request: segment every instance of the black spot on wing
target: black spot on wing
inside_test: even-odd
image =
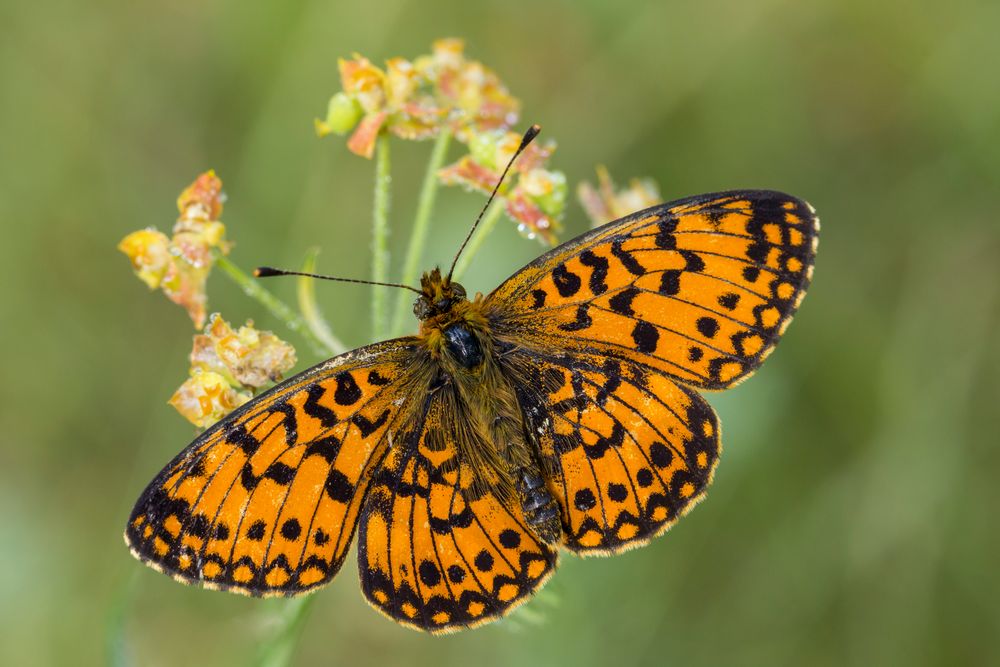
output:
[[[273,462],[264,473],[264,477],[268,478],[281,485],[287,485],[291,482],[295,475],[295,469],[281,462]]]
[[[711,317],[700,317],[696,322],[696,326],[699,332],[700,333],[707,338],[713,338],[719,330],[719,324],[717,320]]]
[[[632,308],[632,303],[641,291],[637,288],[633,286],[616,293],[608,302],[612,310],[619,314],[630,317],[634,317],[635,313]]]
[[[349,479],[340,471],[332,467],[328,474],[325,486],[325,491],[330,498],[335,501],[346,503],[353,497],[354,492],[354,488]]]
[[[362,398],[362,393],[351,373],[345,371],[340,373],[336,377],[336,389],[334,395],[334,400],[338,405],[347,406],[352,405]]]
[[[646,270],[633,255],[623,249],[623,245],[624,239],[619,238],[612,242],[612,254],[624,267],[631,274],[637,276],[645,275]]]
[[[563,297],[569,297],[575,295],[580,289],[582,282],[579,276],[569,271],[563,263],[554,268],[551,275],[554,283],[559,293]]]
[[[392,380],[383,376],[375,370],[369,372],[368,378],[368,382],[373,385],[378,386],[383,386],[387,384]]]
[[[576,318],[573,322],[559,324],[558,328],[564,331],[573,332],[587,329],[592,325],[592,319],[588,312],[589,304],[582,304],[577,307]]]
[[[262,520],[255,520],[247,530],[245,534],[247,539],[254,541],[261,541],[265,535],[266,523]]]
[[[301,534],[301,526],[297,519],[292,518],[287,520],[282,524],[280,532],[283,538],[290,541],[297,541]]]
[[[589,288],[594,295],[602,294],[607,291],[608,287],[605,281],[608,273],[609,263],[607,259],[596,255],[591,250],[587,250],[580,254],[580,263],[593,269],[589,281]]]
[[[320,384],[312,384],[307,391],[307,398],[303,405],[303,409],[306,414],[320,421],[325,428],[331,427],[337,423],[337,419],[335,413],[329,408],[319,404],[319,400],[327,392]]]
[[[718,297],[718,303],[724,308],[731,311],[737,307],[741,296],[737,293],[729,292]]]
[[[341,443],[335,436],[331,435],[315,440],[307,445],[304,458],[315,455],[321,456],[329,463],[333,463],[338,455],[340,449]]]
[[[686,261],[685,270],[691,272],[702,272],[706,267],[705,263],[699,255],[692,251],[687,250],[683,250],[679,252]]]
[[[677,270],[664,270],[661,275],[659,290],[660,293],[669,296],[677,295],[680,291],[680,283],[681,271]]]
[[[656,349],[659,337],[659,333],[655,326],[645,321],[640,320],[636,324],[632,332],[632,337],[638,351],[645,353],[653,353]]]
[[[351,420],[358,428],[363,438],[367,438],[384,424],[387,420],[389,416],[389,410],[387,407],[374,421],[370,420],[362,414],[358,413],[352,416]]]

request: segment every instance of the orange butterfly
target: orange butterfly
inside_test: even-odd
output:
[[[464,288],[436,269],[424,275],[414,311],[420,321],[419,334],[363,347],[331,359],[269,390],[206,431],[174,459],[147,487],[131,514],[124,537],[136,558],[180,581],[257,596],[298,595],[327,584],[337,572],[358,529],[360,579],[365,598],[380,611],[404,625],[438,633],[493,621],[530,597],[554,571],[560,546],[583,555],[619,553],[664,532],[706,494],[720,451],[718,419],[697,389],[727,389],[749,376],[773,349],[801,301],[811,277],[819,226],[812,207],[798,199],[773,191],[734,191],[692,197],[647,209],[597,228],[545,254],[511,276],[488,296],[468,299]]]

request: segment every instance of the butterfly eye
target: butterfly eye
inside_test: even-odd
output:
[[[465,288],[461,285],[457,283],[452,283],[452,293],[455,298],[464,299],[467,294]]]
[[[430,306],[426,299],[421,296],[413,303],[413,313],[418,319],[423,320],[427,318],[430,314]]]

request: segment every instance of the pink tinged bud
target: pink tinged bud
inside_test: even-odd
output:
[[[347,148],[356,154],[369,159],[373,156],[376,139],[388,116],[387,112],[383,111],[371,114],[362,119],[347,143]]]

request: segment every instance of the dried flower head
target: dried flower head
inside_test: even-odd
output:
[[[237,330],[216,313],[211,316],[204,333],[195,335],[190,356],[190,378],[184,382],[169,401],[184,417],[199,427],[210,425],[250,399],[257,390],[272,382],[277,382],[297,362],[294,348],[270,332],[256,330],[251,321]]]
[[[616,189],[607,169],[603,165],[596,168],[599,183],[596,187],[587,182],[580,183],[577,190],[578,198],[586,213],[595,227],[617,219],[636,211],[644,209],[662,202],[657,184],[651,179],[633,179],[627,188]]]
[[[162,289],[168,298],[186,309],[196,328],[200,328],[204,323],[207,299],[205,285],[213,263],[213,248],[227,254],[229,246],[225,239],[225,227],[218,219],[222,213],[224,197],[221,181],[212,170],[202,174],[181,193],[177,203],[180,214],[174,226],[171,238],[152,228],[136,231],[126,236],[117,247],[128,256],[138,277],[152,289]]]
[[[198,371],[182,384],[168,401],[183,417],[199,428],[207,428],[241,405],[252,399],[252,392],[236,390],[222,375],[208,371]]]
[[[435,136],[446,125],[464,141],[469,132],[508,127],[516,121],[519,102],[511,96],[496,74],[481,63],[464,59],[462,40],[448,39],[434,42],[432,54],[419,57],[413,62],[398,57],[387,60],[384,71],[356,53],[352,59],[338,61],[343,90],[329,100],[326,118],[314,121],[318,135],[352,133],[346,144],[356,154],[369,158],[373,155],[375,141],[380,132],[386,131],[405,139],[419,140]]]
[[[269,383],[279,381],[283,374],[292,368],[296,362],[295,349],[269,331],[256,331],[251,320],[236,330],[215,312],[205,329],[205,333],[196,335],[190,359],[192,367],[225,375],[235,383],[256,390]]]

